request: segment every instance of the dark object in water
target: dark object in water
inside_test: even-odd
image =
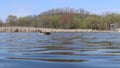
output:
[[[16,29],[15,28],[14,32],[18,32],[20,30]]]
[[[51,33],[49,32],[43,32],[39,30],[38,30],[41,34],[45,35],[49,35]]]

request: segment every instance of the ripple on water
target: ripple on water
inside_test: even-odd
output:
[[[85,63],[89,65],[94,65],[95,62],[101,62],[101,64],[105,62],[107,63],[105,64],[112,62],[112,63],[117,62],[119,61],[120,53],[120,42],[120,34],[118,33],[81,33],[52,33],[52,34],[48,36],[44,35],[39,35],[39,34],[35,32],[36,33],[1,33],[0,36],[1,36],[0,39],[0,59],[16,61],[16,60],[23,61],[33,61],[35,62],[39,61],[52,63],[51,62],[71,63],[69,62],[73,63],[74,62],[79,64],[83,64]]]

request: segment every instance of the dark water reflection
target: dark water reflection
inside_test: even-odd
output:
[[[110,32],[112,33],[52,33],[52,34],[48,36],[44,35],[40,35],[37,33],[0,33],[0,68],[67,68],[65,67],[74,68],[120,68],[120,64],[119,66],[120,60],[120,33],[114,32]]]

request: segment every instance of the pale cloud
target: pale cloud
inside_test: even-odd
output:
[[[46,10],[44,8],[39,8],[37,6],[41,6],[40,3],[37,2],[37,1],[34,1],[34,2],[27,2],[25,3],[23,2],[22,4],[21,2],[18,3],[18,2],[17,3],[12,3],[10,4],[10,7],[12,9],[9,13],[8,15],[15,15],[19,17],[21,16],[33,15],[37,13],[40,13],[42,11]],[[70,2],[71,0],[51,0],[53,3],[63,3],[64,2],[66,3],[66,2]],[[42,6],[46,6],[43,3]],[[45,1],[43,1],[44,3]],[[36,9],[34,10],[34,9]],[[35,12],[36,12],[36,13]]]
[[[91,12],[97,14],[101,14],[99,15],[106,13],[120,13],[120,9],[111,9],[105,8],[107,9],[96,9],[88,10]]]
[[[24,3],[14,3],[16,4],[11,4],[10,6],[12,10],[9,14],[10,15],[15,15],[19,17],[21,17],[29,15],[33,14],[32,13],[31,11],[30,13],[29,5]]]
[[[19,17],[28,16],[26,15],[31,15],[31,12],[26,9],[16,9],[16,10],[10,13],[10,15],[15,15]]]
[[[71,2],[71,0],[52,0],[50,1],[57,2]]]

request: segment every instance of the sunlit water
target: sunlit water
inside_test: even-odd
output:
[[[19,33],[0,33],[0,68],[120,68],[120,33],[113,32],[109,33],[51,33],[51,35],[40,35],[36,32],[32,33],[21,33],[17,32]]]

